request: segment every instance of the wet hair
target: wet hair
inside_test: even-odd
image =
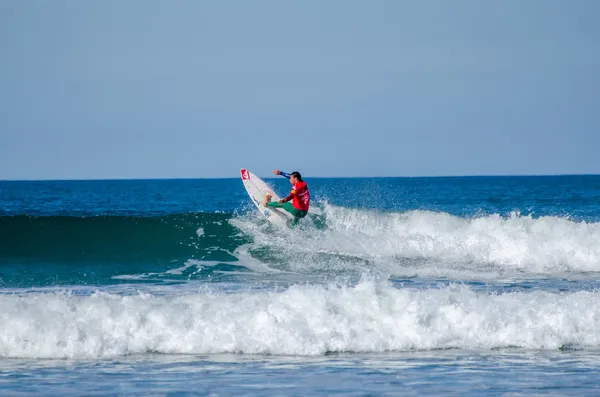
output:
[[[293,176],[299,180],[297,181],[303,182],[302,177],[300,173],[296,171],[295,171],[290,174],[292,176]]]

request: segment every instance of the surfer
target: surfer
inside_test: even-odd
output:
[[[293,215],[291,227],[295,226],[299,220],[307,215],[310,203],[310,195],[307,184],[303,181],[300,172],[295,171],[290,174],[275,169],[272,174],[281,175],[289,179],[292,185],[292,189],[289,195],[283,199],[271,202],[271,195],[266,195],[263,204],[267,207],[282,208]],[[292,199],[292,203],[288,202]]]

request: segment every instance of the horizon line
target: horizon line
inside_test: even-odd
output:
[[[484,174],[462,175],[433,175],[411,176],[327,176],[303,177],[306,179],[391,179],[395,178],[399,179],[438,178],[482,178],[487,177],[494,178],[513,177],[517,178],[522,177],[555,177],[578,176],[600,176],[600,173],[567,173],[563,174]],[[108,181],[147,181],[158,180],[162,181],[167,180],[218,180],[239,179],[239,177],[170,177],[148,177],[120,178],[79,178],[63,179],[59,178],[37,179],[0,179],[0,182],[65,182]],[[279,179],[278,176],[259,177],[262,179]]]

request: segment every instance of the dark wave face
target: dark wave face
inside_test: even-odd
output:
[[[107,283],[112,277],[124,274],[164,271],[181,265],[191,259],[232,262],[236,260],[231,254],[244,240],[228,222],[231,215],[211,213],[192,213],[151,217],[106,216],[87,217],[53,216],[40,217],[23,215],[0,217],[0,265],[1,285],[17,286],[22,285],[50,285]]]

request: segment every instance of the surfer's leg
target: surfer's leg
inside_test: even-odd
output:
[[[270,202],[266,202],[265,205],[267,207],[281,208],[283,205],[278,203],[277,201],[268,201]]]
[[[293,217],[290,226],[292,228],[297,224],[298,220],[306,215],[306,211],[301,211],[295,208],[291,202],[286,202],[281,204],[277,201],[265,201],[264,205],[267,207],[277,208],[281,208],[293,215]]]
[[[283,203],[281,206],[282,208],[291,214],[295,217],[299,210],[294,207],[292,203],[288,201],[288,202]]]
[[[294,207],[293,207],[292,203],[288,202],[287,202],[282,205],[282,206],[286,211],[293,215],[293,218],[290,225],[292,228],[297,224],[299,220],[307,215],[307,211],[300,210]]]
[[[291,202],[286,202],[282,204],[281,204],[277,201],[270,201],[265,203],[265,206],[268,207],[278,208],[282,208],[293,215],[297,215],[296,214],[299,210],[294,207],[293,206]]]
[[[291,222],[290,227],[290,228],[294,228],[298,222],[300,218],[295,216],[294,216]]]
[[[307,215],[307,211],[303,211],[295,208],[291,202],[286,202],[281,204],[277,201],[270,201],[265,203],[265,207],[282,208],[291,214],[293,217],[291,224],[291,227],[294,227],[297,223],[299,219],[304,217]]]
[[[296,210],[299,212],[293,217],[290,227],[294,228],[293,227],[297,224],[299,220],[307,215],[307,211]]]
[[[293,222],[294,224],[298,222],[301,218],[303,218],[307,215],[308,211],[298,210],[297,214],[294,217],[295,222]]]

